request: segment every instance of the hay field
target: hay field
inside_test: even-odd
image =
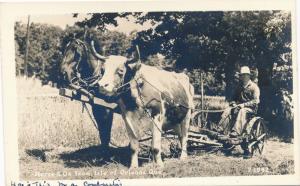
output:
[[[82,112],[82,106],[80,102],[75,101],[62,97],[58,96],[58,90],[49,86],[42,86],[40,82],[36,80],[19,78],[17,83],[18,95],[18,123],[20,166],[20,179],[73,179],[128,178],[179,177],[212,176],[264,175],[285,174],[292,174],[294,170],[293,144],[283,142],[276,138],[269,139],[265,151],[263,155],[248,160],[244,160],[241,155],[241,151],[238,147],[231,155],[227,155],[222,152],[218,151],[205,150],[197,152],[190,152],[188,159],[184,161],[180,161],[176,158],[170,156],[168,146],[164,146],[163,151],[163,156],[165,163],[164,168],[158,168],[146,159],[140,159],[141,167],[134,170],[128,170],[129,158],[129,150],[127,146],[129,142],[127,136],[123,121],[118,114],[114,115],[112,134],[112,141],[120,147],[111,147],[110,151],[111,157],[107,159],[102,155],[109,152],[104,152],[100,145],[98,132],[88,116],[86,111]],[[221,98],[217,98],[216,101],[209,101],[213,108],[221,108],[227,105]],[[168,144],[165,140],[163,144]]]
[[[99,137],[98,132],[89,116],[88,115],[87,110],[84,110],[82,104],[76,100],[72,101],[69,99],[58,95],[58,89],[48,86],[42,86],[38,80],[28,79],[18,79],[18,103],[19,139],[19,149],[29,148],[35,148],[50,149],[60,147],[71,147],[82,148],[100,144],[99,143]],[[123,124],[115,124],[113,130],[117,130],[125,134],[125,128]],[[114,123],[121,123],[123,122],[120,116],[116,115],[114,118]],[[90,112],[91,112],[90,105],[86,104]],[[124,135],[125,143],[128,136]]]

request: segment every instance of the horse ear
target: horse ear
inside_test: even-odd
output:
[[[132,70],[137,71],[135,70],[139,70],[141,66],[141,64],[140,55],[139,48],[136,44],[136,50],[134,54],[133,53],[133,57],[128,60],[127,59],[126,66],[127,66]]]
[[[128,64],[127,62],[127,68],[128,66],[131,70],[136,71],[140,69],[141,65],[141,63],[130,63]]]

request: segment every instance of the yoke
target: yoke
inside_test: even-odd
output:
[[[69,98],[72,100],[76,100],[81,102],[93,104],[106,107],[112,109],[116,109],[118,105],[115,103],[111,103],[104,100],[100,98],[88,95],[85,93],[79,90],[71,90],[66,88],[62,88],[60,89],[59,90],[59,95]]]

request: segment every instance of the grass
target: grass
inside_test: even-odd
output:
[[[141,167],[134,170],[127,169],[129,162],[129,150],[127,146],[129,142],[123,122],[121,118],[118,114],[114,115],[112,134],[112,142],[121,148],[111,147],[110,152],[104,152],[100,145],[98,132],[89,117],[86,111],[82,112],[82,106],[80,102],[75,101],[59,96],[58,95],[58,90],[49,86],[42,86],[38,80],[18,78],[17,82],[18,98],[19,152],[20,156],[20,173],[21,179],[38,179],[42,177],[44,179],[75,179],[108,178],[132,178],[175,177],[216,176],[261,175],[290,174],[294,173],[293,144],[276,140],[276,138],[268,141],[264,154],[248,160],[243,160],[241,156],[241,149],[236,149],[231,156],[227,156],[223,152],[203,150],[198,152],[191,152],[187,160],[181,161],[171,156],[167,141],[163,140],[164,168],[157,168],[150,162],[147,159],[149,152],[144,150],[141,154],[145,159],[140,159]],[[226,108],[226,103],[223,97],[205,97],[206,108],[215,109],[221,109]],[[109,158],[103,155],[109,153]]]
[[[82,104],[77,101],[72,101],[69,99],[58,95],[58,90],[49,86],[43,86],[37,81],[30,79],[25,80],[20,78],[18,81],[18,106],[19,140],[19,148],[24,149],[29,147],[33,148],[52,149],[60,146],[65,147],[71,147],[82,148],[99,144],[99,137],[98,132],[93,123],[86,110],[83,110]],[[112,133],[119,136],[112,136],[116,138],[121,138],[126,142],[127,137],[125,134],[125,128],[121,116],[117,115],[114,118],[114,126],[113,131],[119,131],[118,133],[114,132]],[[91,113],[91,109],[88,104],[87,107]],[[118,134],[124,134],[122,136]]]

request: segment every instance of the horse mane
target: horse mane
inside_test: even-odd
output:
[[[63,54],[63,60],[61,65],[67,64],[76,63],[74,69],[70,69],[74,71],[75,71],[76,76],[75,78],[83,80],[86,79],[93,79],[99,76],[100,72],[100,69],[99,73],[95,71],[98,71],[92,64],[93,62],[90,56],[90,54],[92,54],[86,41],[82,41],[79,39],[73,39],[67,43]]]

